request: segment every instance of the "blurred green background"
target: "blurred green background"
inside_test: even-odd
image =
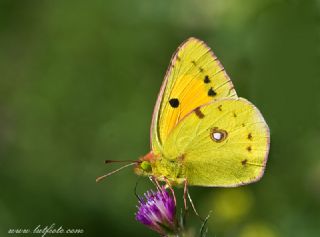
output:
[[[212,209],[208,236],[241,237],[320,236],[320,43],[320,1],[290,0],[202,0],[90,1],[1,1],[0,6],[0,236],[6,236],[9,228],[34,228],[38,225],[45,226],[53,223],[64,228],[84,228],[84,234],[75,236],[158,236],[134,220],[137,202],[133,191],[137,178],[130,168],[109,178],[104,182],[96,184],[94,178],[119,166],[102,164],[104,159],[135,159],[149,151],[149,129],[154,103],[171,56],[179,44],[190,36],[195,36],[207,42],[221,61],[234,83],[239,95],[252,101],[263,113],[271,129],[271,150],[265,175],[260,182],[245,187],[229,189],[191,187],[191,196],[203,217]],[[143,178],[138,187],[138,192],[142,193],[152,185]],[[189,224],[194,227],[197,232],[201,222],[193,218]],[[178,193],[178,202],[182,202],[181,189]]]

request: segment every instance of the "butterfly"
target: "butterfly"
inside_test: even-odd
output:
[[[233,85],[224,68],[212,51],[203,41],[195,38],[189,38],[179,46],[172,58],[164,80],[154,109],[150,131],[151,151],[136,162],[125,166],[100,178],[102,178],[130,165],[135,164],[135,174],[152,177],[156,181],[165,181],[169,187],[185,185],[185,190],[188,185],[213,187],[234,187],[257,181],[262,177],[266,166],[270,142],[269,128],[260,112],[254,105],[244,98],[238,97]]]
[[[172,186],[185,184],[198,186],[219,187],[231,187],[243,185],[259,180],[264,172],[268,155],[270,140],[269,129],[261,113],[254,105],[244,98],[238,97],[233,85],[224,68],[209,47],[202,41],[195,38],[189,38],[179,46],[172,58],[155,105],[150,132],[151,140],[151,151],[136,164],[135,171],[138,175],[145,175],[154,177],[157,181],[164,181]]]

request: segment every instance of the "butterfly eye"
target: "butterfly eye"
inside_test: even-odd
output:
[[[146,161],[143,161],[140,166],[141,166],[141,169],[146,172],[151,172],[152,168],[150,162]]]
[[[211,139],[215,142],[219,142],[217,143],[224,141],[227,137],[228,133],[224,130],[220,129],[216,127],[215,127],[211,129],[211,133],[210,134]]]

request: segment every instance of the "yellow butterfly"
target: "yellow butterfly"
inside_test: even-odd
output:
[[[184,185],[186,194],[187,185],[215,187],[232,187],[247,184],[259,180],[264,172],[268,155],[270,140],[269,129],[264,119],[258,109],[246,99],[238,97],[231,81],[220,62],[207,45],[203,42],[195,38],[188,38],[177,50],[172,58],[159,94],[154,110],[151,127],[151,151],[146,155],[135,162],[131,163],[98,178],[98,181],[118,171],[131,165],[135,165],[135,172],[139,175],[144,175],[152,177],[154,181],[165,181],[170,188],[177,185]],[[107,160],[106,163],[118,161]]]
[[[264,172],[268,155],[270,139],[268,126],[258,109],[246,99],[238,97],[231,81],[220,62],[207,45],[203,42],[195,38],[188,38],[177,50],[172,58],[159,94],[154,110],[151,128],[151,151],[136,163],[135,172],[139,175],[151,176],[158,181],[165,181],[170,186],[185,184],[199,186],[222,187],[230,187],[242,185],[257,181],[261,178]]]

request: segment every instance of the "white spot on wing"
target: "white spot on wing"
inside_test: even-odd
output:
[[[214,132],[213,134],[213,138],[218,141],[222,139],[223,135],[222,133],[218,132]]]

